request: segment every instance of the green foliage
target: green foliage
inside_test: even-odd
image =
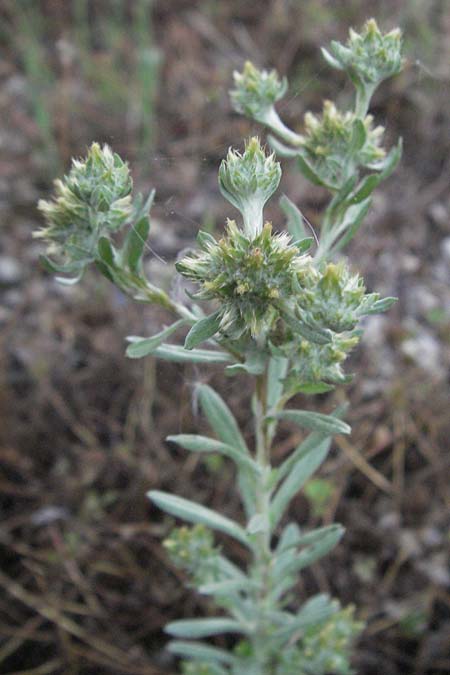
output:
[[[369,209],[372,190],[393,170],[400,157],[401,145],[386,153],[380,146],[382,132],[361,107],[361,95],[401,67],[395,51],[400,41],[397,32],[382,37],[373,21],[367,23],[360,36],[352,32],[347,47],[332,47],[331,64],[345,69],[357,86],[356,109],[342,114],[328,101],[321,116],[306,115],[304,136],[296,135],[285,127],[272,107],[287,87],[274,73],[260,72],[247,63],[243,75],[235,74],[234,107],[271,127],[290,147],[271,141],[281,152],[296,159],[305,178],[328,188],[333,196],[324,216],[319,247],[313,256],[300,211],[286,196],[280,201],[290,232],[277,232],[263,220],[263,206],[277,188],[282,170],[272,155],[267,156],[256,138],[250,139],[242,153],[231,150],[219,169],[220,191],[242,214],[242,224],[229,220],[225,234],[218,240],[208,232],[198,232],[198,247],[175,265],[181,276],[197,285],[183,305],[149,282],[144,273],[143,256],[149,229],[149,211],[153,197],[132,199],[132,185],[127,165],[107,147],[92,146],[85,161],[75,161],[69,175],[57,183],[55,200],[40,204],[48,225],[36,235],[45,239],[56,262],[46,261],[50,269],[79,276],[92,261],[107,278],[137,301],[164,305],[177,319],[151,337],[130,337],[127,355],[131,358],[154,357],[184,363],[223,363],[226,374],[250,376],[255,384],[252,406],[255,440],[248,444],[228,404],[208,385],[197,385],[195,394],[213,435],[180,433],[167,439],[189,451],[233,461],[244,516],[235,520],[188,499],[157,490],[147,493],[152,503],[167,514],[192,525],[175,528],[164,543],[173,563],[184,571],[190,584],[220,607],[219,615],[173,621],[165,629],[174,639],[168,649],[182,659],[185,675],[325,675],[329,672],[349,675],[352,642],[363,627],[353,616],[353,608],[342,609],[338,602],[320,593],[297,606],[295,590],[300,572],[336,547],[345,531],[337,523],[305,532],[288,518],[291,501],[302,487],[318,515],[330,495],[329,484],[312,477],[331,451],[333,435],[352,431],[343,418],[346,407],[341,405],[331,414],[285,407],[297,392],[313,396],[348,380],[342,366],[349,352],[359,341],[361,317],[388,309],[395,300],[367,292],[363,281],[343,260],[334,264],[329,258],[354,236]],[[274,464],[270,452],[279,424],[292,423],[310,432],[280,463]],[[215,543],[213,531],[232,541],[248,558],[242,569],[225,556]],[[207,639],[229,633],[237,643],[233,650],[220,649]],[[167,343],[185,329],[184,345]],[[126,229],[119,248],[116,233]]]
[[[287,87],[280,88],[278,97],[268,97],[264,83],[268,78],[266,71],[259,71],[251,64],[245,64],[243,74],[235,73],[236,89],[231,92],[231,100],[235,110],[260,122],[277,135],[268,138],[277,155],[296,159],[299,170],[308,181],[326,188],[332,193],[333,198],[324,214],[319,248],[316,259],[329,258],[338,250],[348,243],[356,233],[370,207],[372,191],[393,172],[401,156],[401,142],[388,153],[381,145],[384,127],[373,125],[373,117],[367,114],[371,98],[377,86],[385,79],[400,72],[403,62],[401,55],[402,37],[398,28],[384,35],[380,32],[374,19],[370,19],[359,34],[352,30],[346,46],[333,41],[329,51],[322,49],[324,57],[329,65],[345,72],[355,87],[356,94],[353,109],[343,112],[338,110],[333,102],[325,101],[321,116],[308,111],[304,117],[304,128],[301,134],[295,133],[282,122],[274,106]],[[241,104],[245,94],[252,101],[264,100],[265,108]],[[293,210],[285,200],[280,206],[288,211],[288,221],[293,222]],[[280,82],[273,70],[269,78],[274,82]]]

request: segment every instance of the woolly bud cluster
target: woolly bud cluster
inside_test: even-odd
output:
[[[251,62],[247,61],[244,65],[242,73],[236,71],[233,73],[235,89],[230,92],[231,100],[235,111],[259,121],[264,122],[267,114],[278,100],[282,98],[286,92],[288,86],[286,78],[280,79],[276,71],[258,70]]]
[[[349,37],[345,45],[335,41],[331,43],[329,51],[322,49],[323,56],[332,67],[346,72],[356,87],[360,101],[359,110],[363,115],[367,109],[368,100],[378,85],[384,80],[399,73],[403,66],[403,60],[401,55],[402,43],[402,34],[398,28],[385,34],[381,33],[375,20],[370,18],[364,25],[360,34],[350,28]]]
[[[378,161],[384,158],[386,153],[380,144],[384,131],[382,126],[373,127],[373,117],[369,114],[362,121],[352,112],[341,113],[331,101],[324,101],[322,116],[307,112],[304,117],[304,134],[302,138],[302,149],[304,158],[322,183],[331,189],[339,189],[359,166],[370,168],[375,168]]]
[[[297,276],[304,266],[310,264],[308,258],[300,253],[287,233],[273,234],[271,224],[266,222],[260,234],[254,238],[250,238],[240,230],[234,221],[228,220],[225,236],[218,241],[202,232],[198,238],[200,250],[189,255],[177,263],[177,270],[185,277],[199,283],[201,290],[193,297],[203,300],[217,300],[220,304],[220,316],[219,331],[224,337],[237,340],[243,337],[249,337],[259,340],[262,336],[271,337],[280,316],[278,305],[283,299],[292,296]]]
[[[102,147],[95,142],[90,148],[86,158],[81,160],[73,160],[69,174],[62,180],[55,180],[55,195],[51,201],[40,200],[38,207],[45,217],[46,226],[33,234],[48,243],[47,254],[56,258],[58,264],[53,266],[59,271],[80,273],[86,265],[94,260],[99,239],[104,233],[117,231],[127,222],[132,212],[131,196],[132,182],[128,165],[106,145]]]
[[[279,163],[275,161],[273,154],[266,155],[257,137],[253,137],[247,142],[243,153],[230,149],[226,159],[222,161],[219,170],[219,187],[224,197],[240,211],[243,217],[245,231],[248,236],[253,237],[260,233],[263,223],[263,209],[265,204],[278,187],[281,177],[281,168]]]
[[[185,570],[193,580],[194,584],[211,582],[217,580],[219,576],[219,549],[214,546],[214,541],[212,531],[202,525],[197,525],[193,527],[183,526],[172,530],[169,538],[164,541],[164,546],[168,552],[173,563],[178,567]]]

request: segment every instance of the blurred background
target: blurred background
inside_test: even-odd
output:
[[[343,544],[305,575],[297,597],[326,590],[355,605],[369,625],[354,653],[359,675],[440,675],[450,672],[450,490],[449,486],[450,248],[450,0],[268,0],[253,3],[236,0],[104,0],[0,0],[0,481],[2,517],[0,532],[0,672],[15,675],[77,674],[160,675],[176,671],[176,664],[164,651],[163,625],[170,619],[211,612],[207,602],[184,589],[182,575],[168,563],[161,543],[172,523],[149,505],[144,494],[150,488],[170,490],[240,516],[233,475],[225,463],[200,460],[164,443],[167,434],[201,429],[203,423],[190,403],[193,383],[208,380],[227,396],[248,435],[248,391],[244,380],[225,380],[220,372],[124,358],[125,335],[149,335],[168,319],[161,311],[134,305],[93,271],[75,288],[60,287],[39,266],[40,247],[30,234],[41,222],[35,203],[50,193],[53,178],[68,168],[71,156],[81,156],[92,141],[107,142],[130,162],[137,189],[157,188],[147,266],[150,276],[169,284],[176,255],[192,243],[199,227],[219,233],[230,210],[218,193],[217,168],[229,145],[241,148],[244,137],[263,130],[232,112],[228,98],[233,72],[246,58],[287,75],[291,86],[278,111],[297,130],[306,110],[318,111],[325,96],[345,106],[352,93],[346,81],[321,60],[320,47],[374,16],[385,31],[399,25],[405,33],[406,69],[378,89],[372,110],[378,123],[386,125],[389,144],[402,134],[406,148],[400,168],[377,191],[367,222],[348,252],[372,289],[400,299],[387,315],[369,318],[363,342],[348,365],[357,375],[345,393],[351,400],[352,437],[338,440],[321,473],[294,502],[290,515],[308,528],[337,519],[348,529]],[[291,163],[285,161],[282,188],[314,224],[327,200],[324,191],[306,184]],[[325,413],[345,395],[342,390],[316,399]],[[284,225],[275,199],[268,213],[277,228]],[[294,429],[275,448],[279,458],[295,437]]]

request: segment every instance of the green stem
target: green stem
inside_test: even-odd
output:
[[[271,435],[266,418],[267,414],[267,396],[268,374],[267,368],[264,373],[256,377],[255,398],[255,410],[256,460],[261,469],[262,479],[256,484],[256,496],[257,514],[261,517],[262,529],[256,534],[254,570],[259,583],[259,587],[255,600],[257,604],[258,618],[258,624],[252,638],[253,650],[254,655],[261,668],[261,675],[274,675],[274,666],[269,663],[270,655],[267,651],[268,638],[267,629],[267,621],[268,601],[271,589],[270,578],[272,559],[270,513],[270,490],[268,483],[271,469],[270,458]]]

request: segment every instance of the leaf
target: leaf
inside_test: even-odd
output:
[[[267,356],[262,350],[254,349],[253,350],[247,351],[244,363],[239,363],[226,367],[225,372],[228,375],[233,375],[241,373],[245,373],[253,375],[257,375],[262,374],[265,370],[267,360]]]
[[[315,602],[308,601],[305,605],[291,622],[274,633],[274,638],[285,641],[290,639],[294,634],[302,631],[312,625],[320,623],[324,621],[337,611],[338,606],[330,601],[327,596],[321,595],[319,601],[314,597]]]
[[[228,594],[243,591],[248,591],[250,587],[255,587],[255,582],[246,577],[240,580],[230,579],[225,581],[213,582],[201,585],[197,589],[199,593],[206,595],[223,595],[227,596]]]
[[[349,434],[352,428],[346,423],[339,419],[330,415],[302,410],[285,410],[273,415],[279,419],[291,421],[303,427],[313,431],[317,431],[331,435],[336,434]]]
[[[309,448],[307,452],[296,462],[291,472],[280,486],[273,499],[270,508],[270,520],[274,529],[282,517],[291,500],[298,492],[325,459],[329,451],[330,444],[324,443],[317,447]]]
[[[279,401],[283,393],[284,386],[283,381],[286,376],[289,362],[288,359],[280,356],[272,356],[269,361],[268,372],[267,399],[267,404],[269,409],[273,408]]]
[[[321,50],[322,54],[323,57],[326,61],[331,67],[339,70],[343,70],[341,63],[324,48],[322,46]]]
[[[164,360],[181,363],[226,363],[231,360],[231,356],[227,353],[215,350],[206,350],[202,349],[186,350],[182,347],[177,345],[163,344],[156,348],[150,353],[157,358]]]
[[[277,563],[275,563],[274,575],[282,578],[286,576],[291,576],[296,574],[303,569],[309,566],[319,559],[328,554],[339,542],[345,531],[342,526],[338,525],[322,535],[319,540],[309,546],[304,550],[299,553],[296,552],[292,559],[286,564],[277,566]]]
[[[222,532],[236,539],[247,546],[249,546],[249,542],[247,534],[238,524],[208,508],[172,494],[154,490],[149,492],[147,495],[152,502],[156,504],[159,508],[174,516],[185,520],[189,522],[203,524],[211,528]]]
[[[356,154],[360,150],[362,149],[366,141],[367,135],[366,129],[361,119],[357,118],[354,121],[352,131],[352,136],[350,142],[350,151],[352,155]]]
[[[371,205],[371,196],[359,204],[349,207],[346,214],[343,224],[337,229],[344,233],[337,243],[334,247],[335,251],[339,250],[349,242],[354,236],[361,225]]]
[[[153,190],[148,199],[144,209],[144,213],[133,223],[132,223],[125,239],[121,255],[123,263],[126,264],[130,271],[136,274],[140,272],[140,265],[150,229],[149,212],[154,197],[155,191]]]
[[[303,224],[303,217],[297,206],[285,195],[280,198],[279,203],[280,207],[287,219],[287,228],[289,232],[294,240],[300,240],[308,235]]]
[[[230,664],[234,663],[234,658],[229,652],[203,643],[182,641],[173,641],[169,643],[167,648],[170,653],[185,658],[197,659],[201,661],[226,663]]]
[[[244,466],[249,469],[254,473],[259,474],[259,467],[248,454],[240,449],[217,440],[199,435],[189,434],[167,436],[168,441],[175,443],[190,451],[204,453],[213,452],[221,454],[235,461],[238,466]]]
[[[220,325],[220,318],[221,310],[219,310],[206,317],[201,319],[194,324],[185,338],[184,349],[191,350],[198,345],[215,335],[219,329]]]
[[[282,532],[276,549],[276,553],[279,554],[290,548],[294,547],[298,542],[301,536],[301,532],[299,526],[293,522],[286,525]]]
[[[102,261],[108,266],[114,266],[115,252],[113,247],[110,241],[107,237],[100,237],[97,247],[98,253]]]
[[[199,230],[196,238],[199,245],[203,250],[208,250],[208,245],[212,245],[216,246],[217,242],[213,235],[208,232],[201,230]]]
[[[375,302],[370,309],[365,312],[369,315],[379,313],[386,311],[397,302],[398,298],[392,297],[385,297]]]
[[[230,410],[221,397],[212,388],[207,385],[199,385],[197,391],[202,409],[209,423],[221,441],[245,453],[249,453],[247,446],[236,421]]]
[[[304,455],[312,449],[320,449],[322,444],[326,444],[330,445],[331,441],[331,435],[327,433],[317,432],[313,432],[306,437],[306,438],[282,464],[278,469],[278,479],[280,480],[290,473],[298,460]],[[335,409],[330,416],[337,418],[341,418],[345,413],[348,407],[348,404],[342,404]]]
[[[177,329],[186,324],[186,320],[178,320],[170,326],[164,329],[160,332],[149,338],[143,338],[132,336],[126,339],[133,342],[127,347],[126,354],[130,358],[141,358],[154,353],[157,348],[163,343],[165,339],[175,332]]]
[[[306,158],[299,153],[297,153],[297,160],[301,173],[313,184],[325,187],[333,191],[336,189],[336,186],[330,184],[323,180],[320,176],[314,169],[310,163],[306,159]]]
[[[373,191],[378,185],[381,181],[380,174],[370,174],[364,178],[359,184],[356,191],[350,196],[348,201],[353,204],[357,204],[366,199],[371,195]]]
[[[302,393],[308,395],[312,395],[325,393],[333,390],[335,386],[324,382],[311,382],[307,383],[301,384],[295,387],[295,393]]]
[[[217,618],[195,619],[178,620],[170,623],[165,626],[165,632],[175,637],[188,638],[198,638],[207,637],[224,633],[246,633],[242,625],[236,620],[219,617]]]

